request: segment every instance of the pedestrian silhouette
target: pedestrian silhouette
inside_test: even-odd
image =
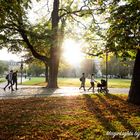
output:
[[[96,82],[94,78],[94,74],[91,75],[90,83],[91,85],[89,89],[88,90],[88,91],[92,88],[93,93],[94,92],[95,82]]]
[[[80,88],[79,89],[83,88],[85,90],[83,91],[87,91],[85,89],[85,84],[86,78],[85,77],[85,73],[82,73],[82,77],[80,78],[81,84]]]
[[[7,79],[7,85],[4,87],[4,92],[6,89],[9,86],[9,90],[11,88],[12,91],[14,91],[12,86],[13,86],[12,79],[13,79],[13,70],[10,71],[9,74],[6,76],[6,79]],[[10,86],[9,85],[10,85]]]
[[[18,71],[15,71],[13,74],[12,81],[12,85],[16,84],[15,85],[15,89],[18,90],[17,85],[17,75]]]

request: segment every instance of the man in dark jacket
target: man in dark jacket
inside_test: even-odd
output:
[[[10,87],[12,91],[14,91],[12,85],[13,87],[12,79],[13,81],[13,70],[11,70],[9,74],[6,76],[7,82],[7,84],[4,88],[5,91],[7,86],[8,88],[8,85],[10,90]],[[9,85],[10,85],[10,86],[9,87]]]
[[[15,71],[13,74],[12,81],[14,86],[15,83],[15,89],[17,90],[18,89],[17,86],[17,75],[18,71]]]

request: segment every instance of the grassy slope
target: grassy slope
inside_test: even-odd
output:
[[[114,87],[112,88],[116,87],[121,88],[123,87],[128,88],[130,87],[130,80],[128,79],[109,79],[109,87]],[[80,82],[78,78],[58,78],[58,82],[59,86],[77,86],[77,88],[80,84]],[[46,79],[42,78],[33,78],[29,81],[27,81],[22,84],[27,85],[46,85],[46,83],[44,83],[44,80]],[[86,86],[90,86],[90,81],[88,78],[86,81]],[[96,79],[96,80],[100,82],[100,79]]]
[[[126,102],[127,97],[124,95],[112,95],[104,96],[100,94],[95,95],[87,95],[72,97],[57,97],[39,98],[35,98],[10,100],[0,100],[0,139],[17,140],[22,139],[26,139],[26,140],[30,139],[41,140],[43,139],[48,140],[59,140],[57,139],[66,140],[81,140],[79,139],[86,140],[111,140],[113,136],[108,136],[106,133],[110,131],[115,132],[136,132],[136,131],[140,132],[140,124],[139,126],[140,118],[140,108]],[[123,140],[135,140],[135,136],[126,136]],[[118,140],[123,136],[115,136],[114,139]]]

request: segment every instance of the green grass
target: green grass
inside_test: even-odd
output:
[[[7,81],[6,80],[5,78],[0,78],[0,83],[3,82]]]
[[[23,85],[38,85],[44,83],[45,79],[46,78],[38,77],[32,77],[31,80],[30,80],[23,82]]]
[[[109,87],[114,88],[129,88],[130,86],[130,84],[131,80],[129,79],[109,79],[108,82]],[[80,83],[79,78],[58,78],[58,84],[60,87],[63,86],[74,86],[79,87],[80,85]],[[45,81],[45,78],[37,77],[33,77],[32,79],[23,83],[23,85],[40,85],[44,86],[47,84],[43,81]],[[90,85],[90,81],[88,78],[86,81],[86,86],[89,87]],[[99,82],[100,82],[100,79],[95,79]]]
[[[14,99],[0,100],[0,117],[1,115],[0,124],[0,139],[12,139],[17,140],[22,139],[31,140],[29,139],[43,140],[41,139],[50,140],[103,140],[121,140],[124,135],[119,135],[112,139],[113,135],[109,135],[109,132],[115,133],[120,132],[140,132],[140,124],[139,126],[140,118],[140,110],[139,106],[135,106],[126,102],[127,96],[125,95],[111,95],[105,96],[102,94],[89,95],[85,94],[87,95],[68,97],[56,97],[38,98],[18,99]],[[126,136],[122,139],[127,140],[135,140],[136,136]]]
[[[58,78],[58,82],[59,86],[74,86],[78,87],[80,84],[79,78]],[[87,85],[89,85],[89,80],[87,80]]]
[[[109,81],[109,87],[115,88],[113,87],[124,88],[129,88],[130,86],[131,80],[129,79],[111,79],[107,80]]]

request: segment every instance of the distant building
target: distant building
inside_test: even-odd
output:
[[[8,62],[9,70],[19,70],[20,68],[21,63],[20,65],[20,63],[12,60],[11,60],[9,61]]]

